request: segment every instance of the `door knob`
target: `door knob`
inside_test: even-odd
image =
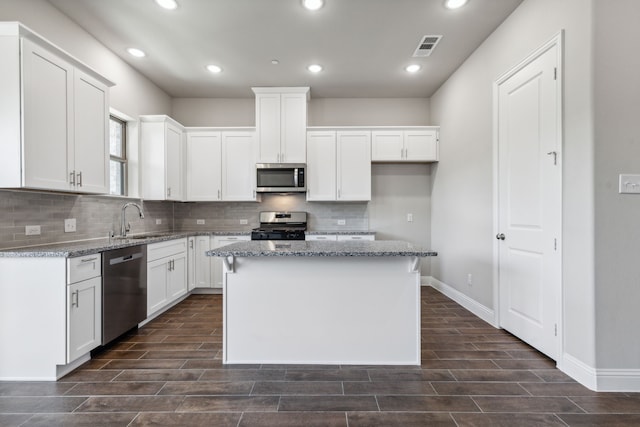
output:
[[[496,239],[501,240],[505,240],[505,235],[504,233],[500,233],[496,235]]]

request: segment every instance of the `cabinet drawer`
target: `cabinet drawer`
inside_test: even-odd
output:
[[[248,235],[228,235],[226,236],[214,236],[212,242],[212,248],[217,248],[234,243],[241,241],[248,241],[252,238]]]
[[[101,276],[101,254],[99,253],[79,257],[69,258],[67,260],[67,284],[74,283]]]
[[[155,243],[147,245],[147,262],[149,262],[173,255],[188,251],[187,250],[187,237],[179,239]]]
[[[339,241],[356,241],[360,240],[367,241],[371,241],[375,240],[375,236],[373,235],[339,235],[337,239]]]
[[[304,240],[311,241],[335,241],[337,240],[337,236],[335,235],[306,235]]]

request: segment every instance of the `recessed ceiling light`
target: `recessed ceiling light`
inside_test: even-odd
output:
[[[307,67],[308,70],[313,73],[318,73],[323,70],[323,67],[321,65],[317,64],[312,64]]]
[[[324,3],[324,0],[302,0],[302,3],[305,8],[309,10],[317,10],[323,7]]]
[[[222,68],[216,65],[211,64],[213,65],[208,65],[206,66],[207,70],[211,72],[212,73],[220,73],[222,70]]]
[[[142,51],[142,50],[135,48],[128,48],[127,51],[129,54],[135,57],[141,58],[146,56],[145,52]]]
[[[178,6],[177,2],[174,0],[155,0],[156,3],[161,7],[165,9],[172,10],[176,9]]]
[[[421,66],[417,64],[412,64],[405,67],[405,71],[406,71],[410,73],[414,73],[418,72],[421,68]]]
[[[455,9],[459,8],[463,6],[467,3],[468,0],[446,0],[445,3],[445,7],[449,9]]]

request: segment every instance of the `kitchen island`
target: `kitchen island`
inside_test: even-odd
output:
[[[209,251],[206,255],[222,257],[225,265],[223,288],[223,317],[224,322],[223,363],[307,364],[420,365],[420,281],[419,258],[438,254],[401,241],[370,241],[340,242],[312,241],[246,241]]]

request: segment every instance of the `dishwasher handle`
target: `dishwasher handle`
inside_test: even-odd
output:
[[[109,265],[115,265],[135,260],[139,259],[143,257],[143,253],[141,252],[137,252],[139,253],[130,254],[114,258],[109,260]]]

